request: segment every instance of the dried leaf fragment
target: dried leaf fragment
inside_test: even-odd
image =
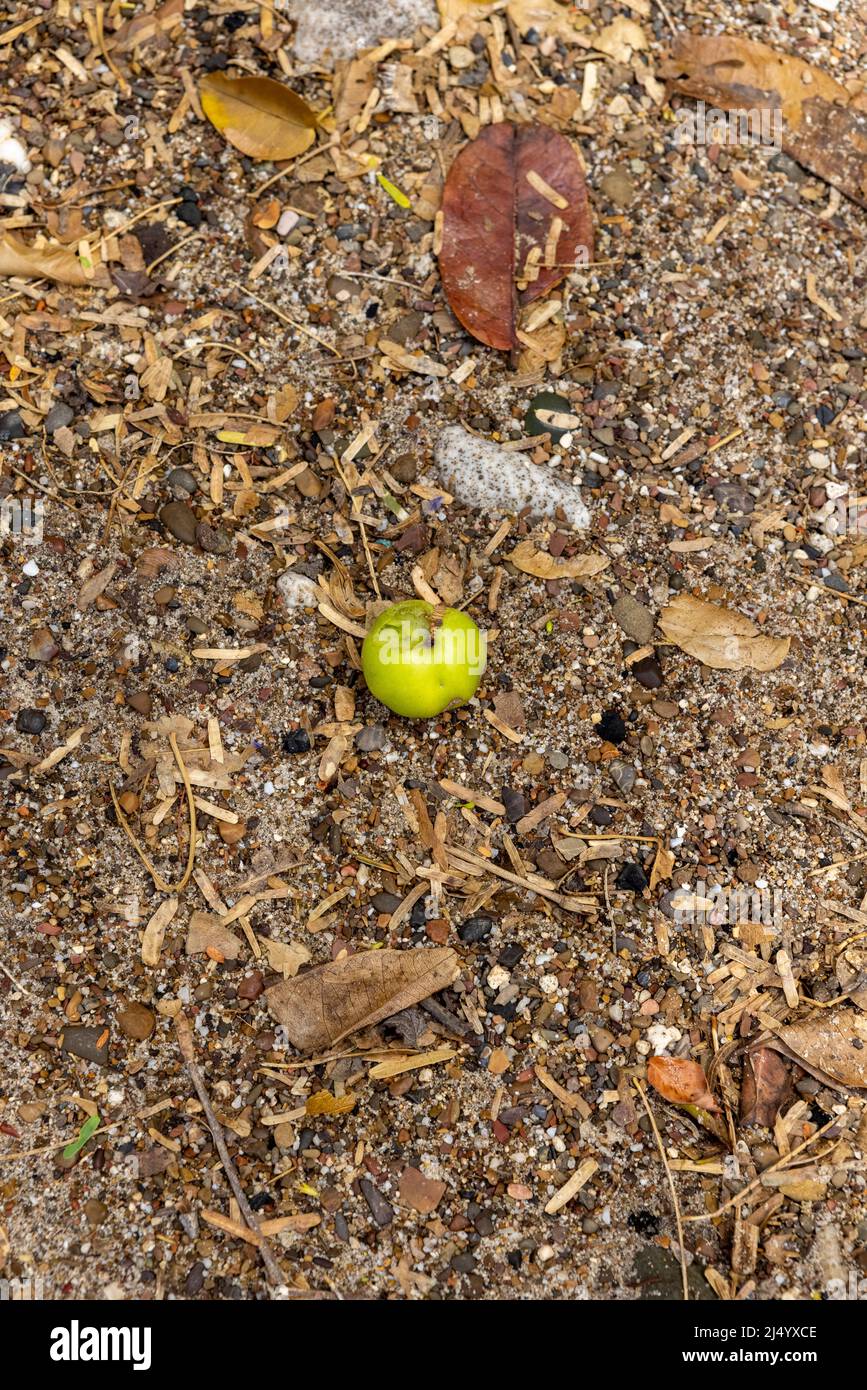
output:
[[[676,91],[704,100],[708,105],[754,117],[759,112],[761,131],[751,128],[750,135],[768,144],[772,135],[777,135],[772,123],[780,120],[783,151],[863,207],[867,205],[867,103],[863,94],[852,98],[847,88],[828,73],[798,57],[734,35],[699,36],[691,34],[677,40],[661,71]]]
[[[779,667],[789,653],[790,637],[776,638],[764,635],[746,616],[682,593],[661,612],[658,623],[667,638],[681,649],[713,669],[770,671]]]
[[[277,984],[266,992],[266,999],[273,1015],[284,1027],[291,1044],[302,1052],[324,1051],[358,1029],[370,1026],[438,992],[453,982],[460,971],[458,956],[449,947],[401,951],[385,949],[344,957]]]
[[[146,925],[142,938],[141,949],[142,962],[149,966],[158,966],[166,928],[177,912],[179,900],[176,895],[164,900],[156,910]]]
[[[8,232],[0,240],[0,275],[50,279],[59,283],[78,286],[104,282],[104,274],[97,279],[93,273],[87,275],[80,259],[72,249],[38,241],[29,245],[17,233]]]
[[[712,1113],[720,1109],[709,1089],[706,1077],[700,1065],[690,1059],[655,1056],[649,1059],[647,1069],[647,1081],[663,1098],[677,1104],[690,1104]]]
[[[538,550],[528,538],[520,543],[507,558],[517,568],[524,572],[543,579],[585,579],[595,576],[608,566],[609,562],[607,556],[596,554],[587,554],[565,559],[555,557],[547,552]]]
[[[778,1053],[767,1047],[758,1047],[746,1055],[740,1103],[740,1120],[743,1125],[773,1128],[778,1113],[791,1094],[791,1078],[789,1070]]]
[[[231,78],[220,72],[212,72],[202,78],[199,89],[203,111],[214,126],[234,146],[250,157],[263,160],[286,160],[301,154],[314,142],[317,116],[303,99],[282,83],[270,78],[258,76]]]
[[[789,1057],[820,1080],[831,1086],[862,1088],[867,1087],[867,1018],[855,1008],[846,1005],[830,1010],[817,1010],[798,1022],[781,1028],[773,1036],[763,1039],[764,1045]]]

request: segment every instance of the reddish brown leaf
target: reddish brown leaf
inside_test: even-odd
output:
[[[747,1054],[740,1101],[740,1118],[743,1125],[773,1128],[778,1113],[791,1093],[791,1079],[788,1068],[783,1060],[775,1051],[762,1047]]]
[[[648,1059],[647,1078],[651,1086],[664,1098],[676,1104],[692,1104],[710,1112],[716,1112],[719,1108],[708,1088],[707,1080],[700,1065],[687,1059],[655,1056]]]
[[[540,297],[563,279],[576,261],[593,259],[593,235],[585,182],[579,159],[568,140],[548,126],[519,126],[503,122],[486,128],[458,154],[447,177],[443,197],[443,222],[440,267],[446,295],[456,317],[472,335],[490,346],[505,350],[517,346],[516,323],[519,307]],[[516,285],[531,252],[538,256],[539,274],[519,292]],[[552,257],[553,264],[545,265],[550,230],[555,217],[563,223]],[[541,179],[567,206],[559,207],[538,187]]]

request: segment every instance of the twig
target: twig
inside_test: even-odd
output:
[[[604,875],[603,884],[606,907],[607,918],[612,931],[612,953],[616,955],[616,926],[613,919],[608,884],[608,877],[610,868],[610,864],[606,864]]]
[[[194,796],[185,764],[179,750],[174,732],[169,735],[171,747],[180,771],[188,802],[189,820],[189,841],[187,863],[183,876],[176,885],[171,885],[161,876],[144,850],[140,845],[121,808],[113,784],[109,782],[109,789],[118,822],[132,844],[138,856],[150,874],[160,891],[171,894],[179,893],[184,889],[191,875],[194,861],[197,829]]]
[[[666,7],[662,0],[654,0],[665,20],[670,30],[673,34],[676,33],[676,28]]]
[[[233,281],[231,285],[272,313],[283,322],[305,335],[311,338],[334,355],[338,360],[342,360],[340,352],[316,333],[285,314],[278,308],[257,294],[247,286]]]
[[[689,1302],[689,1290],[683,1227],[683,1223],[675,1183],[657,1124],[642,1084],[637,1078],[633,1078],[633,1084],[638,1092],[650,1121],[667,1177],[673,1202],[678,1238],[684,1300]]]
[[[11,973],[4,964],[0,961],[0,969],[13,984],[18,991],[39,1003],[43,1002],[39,997],[31,991]]]
[[[257,1246],[262,1256],[269,1282],[279,1286],[286,1282],[276,1261],[267,1238],[263,1235],[256,1216],[248,1202],[226,1143],[222,1127],[212,1107],[203,1076],[195,1058],[195,1046],[191,1027],[185,1013],[179,1012],[173,1021],[181,1053],[202,1106],[222,1164],[246,1224],[257,1237]]]
[[[834,1125],[841,1123],[841,1116],[835,1116],[808,1138],[768,1167],[741,1190],[714,1211],[702,1214],[685,1216],[684,1220],[688,1222],[696,1222],[715,1219],[744,1200],[751,1191],[761,1184],[763,1177],[783,1166],[789,1165],[795,1156],[810,1146],[822,1135]]]
[[[358,513],[354,513],[352,505],[355,501],[350,486],[339,459],[335,455],[334,462],[351,504],[350,513],[350,519],[356,521],[358,525],[366,557],[371,580],[378,599],[382,597],[374,564],[367,536],[365,525],[359,509]]]
[[[154,269],[170,257],[175,255],[180,249],[193,241],[201,238],[200,232],[196,231],[172,246],[156,258],[145,267],[145,274],[149,276]]]

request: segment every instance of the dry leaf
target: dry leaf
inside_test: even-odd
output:
[[[100,267],[100,274],[87,277],[76,253],[68,248],[39,242],[29,245],[16,233],[7,233],[0,240],[0,275],[50,279],[60,283],[76,286],[82,286],[105,283],[104,269]]]
[[[317,117],[303,99],[282,83],[268,77],[252,76],[231,78],[220,72],[212,72],[201,79],[200,90],[202,108],[208,118],[233,146],[254,159],[281,161],[292,158],[306,151],[314,141]]]
[[[212,950],[217,950],[222,958],[228,960],[236,960],[240,952],[242,943],[228,928],[222,925],[218,917],[203,911],[198,911],[193,913],[190,919],[185,949],[188,956],[207,953]]]
[[[566,276],[577,260],[592,260],[593,235],[583,168],[569,141],[549,127],[538,125],[519,126],[502,122],[484,128],[478,137],[463,148],[452,165],[444,188],[442,242],[439,257],[444,289],[452,311],[465,328],[479,340],[498,349],[512,349],[518,345],[517,322],[519,307],[540,297]],[[549,235],[553,234],[551,265],[544,264]],[[529,259],[534,266],[534,279],[524,275]],[[518,294],[516,279],[527,279],[526,287]]]
[[[853,100],[848,90],[829,74],[791,54],[780,53],[763,44],[732,35],[702,37],[690,34],[675,43],[670,58],[662,65],[661,74],[669,79],[675,90],[725,110],[779,112],[782,118],[782,146],[787,154],[863,206],[867,206],[867,98],[864,93]]]
[[[274,986],[266,992],[267,1002],[274,1016],[284,1027],[291,1044],[303,1053],[324,1051],[358,1029],[373,1025],[445,988],[456,979],[460,971],[459,959],[453,950],[444,947],[401,951],[387,949],[371,951],[341,958]]]
[[[608,566],[609,562],[607,556],[594,554],[577,556],[567,559],[555,557],[546,552],[537,549],[529,539],[520,543],[507,558],[515,567],[524,572],[543,579],[586,579],[598,574]]]
[[[566,43],[574,43],[578,42],[575,24],[575,12],[572,8],[555,0],[510,0],[505,10],[519,33],[524,36],[531,28],[541,35],[552,35]],[[443,0],[439,0],[442,7]]]
[[[176,914],[179,903],[178,897],[172,896],[162,902],[149,920],[142,935],[141,950],[142,961],[145,965],[158,966],[166,928]]]
[[[341,1097],[336,1097],[326,1090],[315,1093],[307,1099],[305,1106],[307,1116],[336,1115],[347,1113],[353,1109],[356,1103],[356,1096],[348,1092]]]
[[[664,609],[659,618],[659,625],[667,638],[681,649],[713,669],[770,671],[780,666],[789,651],[790,638],[776,638],[765,635],[748,619],[742,615],[683,593]]]
[[[76,599],[76,606],[81,611],[86,610],[104,591],[110,582],[117,569],[116,563],[111,563],[106,568],[94,575],[83,584]]]
[[[824,1083],[836,1087],[867,1087],[867,1018],[855,1008],[845,1005],[832,1010],[816,1010],[799,1022],[780,1028],[778,1032],[762,1040],[764,1046],[774,1049],[789,1057]]]
[[[676,1104],[690,1104],[712,1113],[718,1112],[719,1108],[708,1087],[707,1079],[700,1065],[687,1059],[656,1056],[649,1058],[647,1069],[647,1081],[664,1098]]]
[[[850,995],[853,1003],[867,1012],[867,947],[863,942],[856,944],[850,944],[841,954],[836,961],[835,972],[842,990]]]
[[[670,878],[672,873],[675,861],[674,853],[660,844],[657,849],[651,872],[649,887],[652,891],[661,880]]]
[[[779,1111],[790,1096],[792,1088],[790,1072],[779,1054],[767,1047],[760,1047],[747,1054],[744,1070],[740,1102],[740,1122],[746,1126],[761,1126],[773,1128]]]
[[[623,16],[617,16],[613,22],[594,35],[592,40],[593,48],[609,56],[619,63],[629,65],[633,52],[648,49],[648,37],[638,22]]]

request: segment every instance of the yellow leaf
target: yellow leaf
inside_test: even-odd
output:
[[[354,1108],[356,1101],[355,1095],[348,1093],[339,1098],[326,1091],[320,1091],[309,1097],[306,1102],[306,1112],[308,1116],[331,1115],[346,1113]]]
[[[297,94],[283,84],[270,78],[251,76],[231,78],[219,71],[205,75],[200,84],[200,95],[203,110],[210,121],[231,144],[252,158],[278,161],[293,158],[307,150],[315,138],[316,114]]]
[[[402,208],[410,208],[410,201],[406,195],[381,173],[377,173],[376,177],[379,183],[386,193]]]

